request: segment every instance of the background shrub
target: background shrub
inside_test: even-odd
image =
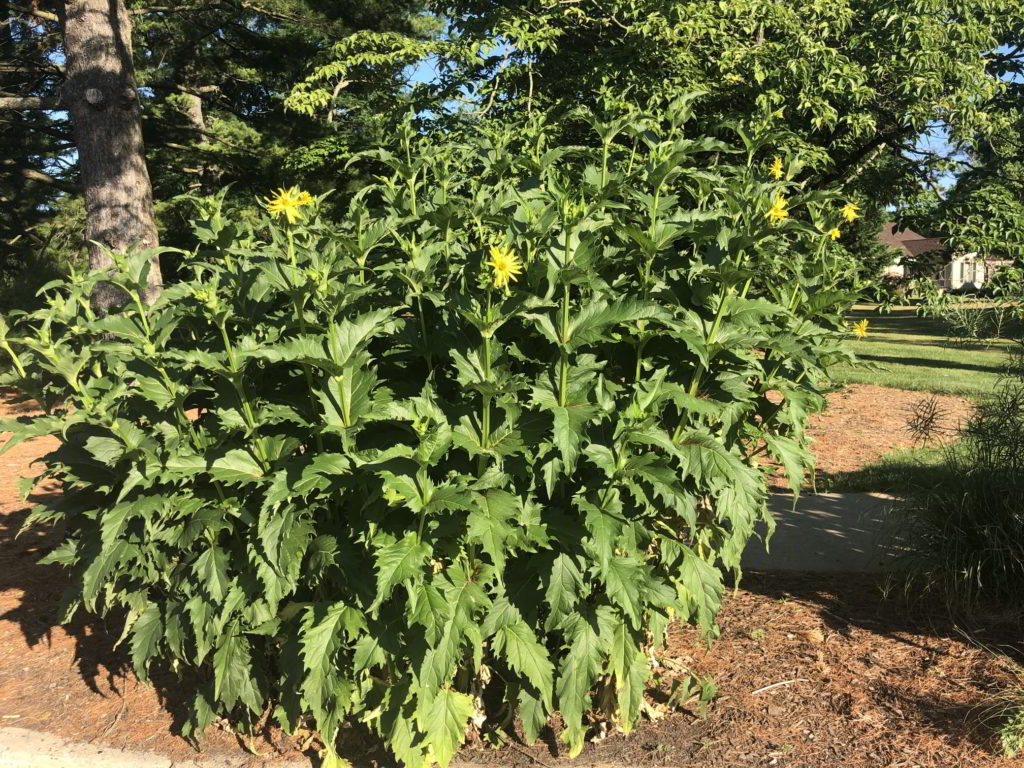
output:
[[[984,400],[961,427],[958,440],[945,447],[940,467],[929,475],[930,485],[915,488],[908,498],[895,507],[898,544],[911,581],[945,594],[954,603],[966,607],[981,601],[1021,607],[1024,594],[1024,415],[1024,365],[1019,354],[1015,356],[996,393]]]
[[[159,658],[196,690],[191,729],[202,730],[219,714],[248,729],[269,711],[284,728],[315,727],[330,751],[343,718],[367,723],[405,765],[450,761],[468,727],[505,728],[516,715],[532,741],[557,709],[571,755],[582,748],[589,723],[605,717],[628,731],[642,713],[649,649],[675,617],[713,631],[725,568],[739,573],[741,552],[765,511],[765,458],[781,463],[796,489],[809,462],[804,428],[830,363],[843,358],[841,313],[853,296],[830,288],[849,268],[832,244],[840,207],[828,193],[802,194],[792,181],[801,165],[788,157],[771,173],[771,148],[740,133],[731,142],[686,133],[689,97],[651,113],[577,114],[577,130],[593,130],[598,148],[548,144],[549,122],[427,141],[407,125],[394,145],[359,157],[380,181],[357,195],[340,225],[318,217],[319,201],[292,189],[268,205],[272,217],[255,230],[239,225],[212,199],[195,225],[198,247],[181,258],[186,281],[168,288],[150,307],[140,300],[148,254],[117,255],[117,270],[50,285],[45,310],[14,318],[1,343],[15,364],[6,381],[45,406],[45,415],[4,425],[18,440],[47,433],[59,438],[42,476],[62,483],[64,495],[34,512],[32,523],[61,523],[65,539],[47,559],[70,570],[66,610],[121,616],[139,677]],[[118,312],[95,317],[88,296],[101,276],[122,286],[127,300]]]

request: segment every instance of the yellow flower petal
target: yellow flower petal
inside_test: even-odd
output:
[[[279,188],[274,196],[265,200],[264,205],[271,216],[276,219],[284,216],[289,225],[294,224],[302,218],[301,208],[311,205],[313,201],[312,196],[307,192],[301,190],[297,187],[292,187],[288,189]]]
[[[766,214],[771,221],[776,222],[787,219],[789,216],[786,199],[780,192],[775,198],[772,206]]]
[[[510,281],[514,281],[523,270],[521,263],[517,254],[506,248],[496,246],[490,248],[491,259],[484,263],[493,269],[493,284],[495,288],[506,288]]]

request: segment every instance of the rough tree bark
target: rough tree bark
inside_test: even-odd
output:
[[[63,99],[73,122],[86,209],[86,235],[89,242],[90,267],[103,269],[112,266],[112,260],[97,243],[115,251],[158,246],[158,236],[152,213],[152,190],[144,155],[140,107],[132,58],[130,18],[122,0],[66,0],[58,5],[65,40],[66,76]],[[92,300],[98,311],[105,312],[123,300],[120,290],[105,282],[97,287]],[[159,295],[162,280],[158,259],[154,256],[148,276],[147,302]]]

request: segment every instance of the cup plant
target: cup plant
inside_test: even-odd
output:
[[[805,426],[832,362],[845,359],[841,314],[853,297],[829,287],[849,269],[836,240],[843,202],[832,193],[801,191],[799,161],[736,129],[716,137],[687,135],[688,97],[650,112],[634,107],[426,138],[407,125],[393,147],[353,158],[377,176],[353,198],[343,222],[327,221],[318,199],[296,188],[272,196],[261,228],[238,226],[213,198],[195,223],[196,249],[181,256],[184,279],[144,303],[149,252],[116,254],[113,272],[72,276],[43,288],[46,309],[6,319],[0,345],[12,362],[4,383],[39,403],[43,414],[5,422],[11,444],[42,434],[58,439],[39,476],[64,490],[34,509],[29,525],[58,525],[63,542],[46,557],[69,572],[64,619],[81,610],[119,622],[140,679],[157,663],[195,693],[190,728],[197,733],[221,716],[244,732],[271,717],[284,728],[316,730],[333,762],[342,725],[363,722],[408,766],[449,763],[470,729],[536,738],[557,712],[569,755],[579,754],[593,725],[609,721],[628,733],[644,712],[650,655],[672,621],[691,622],[713,634],[727,570],[739,574],[741,554],[759,521],[772,528],[765,501],[771,465],[781,465],[797,490],[810,463]],[[94,313],[88,297],[101,278],[121,287],[125,303],[105,317]],[[551,138],[588,133],[594,139],[577,147]]]

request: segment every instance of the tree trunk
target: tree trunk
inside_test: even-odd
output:
[[[156,247],[159,240],[152,213],[152,190],[145,161],[141,124],[141,112],[132,59],[130,20],[122,0],[67,0],[59,4],[66,54],[66,80],[63,99],[73,122],[86,209],[86,236],[89,243],[90,266],[94,269],[110,269],[113,261],[98,244],[115,251]],[[101,282],[94,293],[92,302],[98,311],[105,312],[125,298],[115,286]],[[157,256],[152,259],[145,300],[151,301],[158,295],[163,283]]]

